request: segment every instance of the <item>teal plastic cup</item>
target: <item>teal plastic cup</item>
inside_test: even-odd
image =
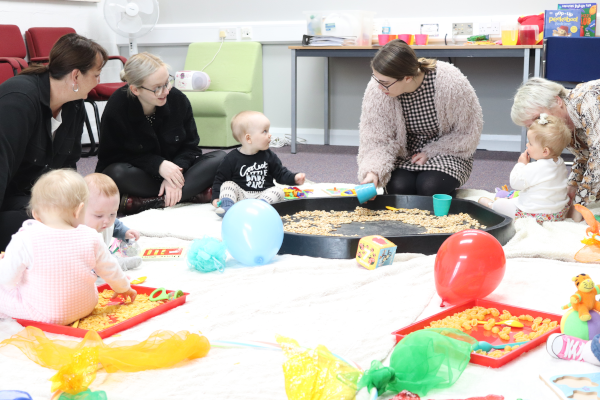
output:
[[[433,207],[435,216],[444,216],[448,215],[452,199],[452,196],[444,194],[434,194],[433,197]]]
[[[355,187],[356,194],[360,204],[363,204],[377,195],[376,186],[372,183],[367,183],[369,184],[360,185]]]

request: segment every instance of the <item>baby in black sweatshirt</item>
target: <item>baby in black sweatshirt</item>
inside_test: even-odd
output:
[[[271,140],[270,127],[270,122],[264,114],[256,111],[242,111],[232,119],[231,126],[234,138],[241,143],[241,147],[230,152],[223,160],[219,166],[213,185],[213,205],[217,214],[222,217],[236,202],[249,198],[263,200],[270,204],[284,200],[283,190],[273,184],[273,179],[283,185],[302,185],[305,181],[305,173],[293,173],[283,166],[279,158],[268,148]]]

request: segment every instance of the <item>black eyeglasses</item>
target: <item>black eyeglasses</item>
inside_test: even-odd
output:
[[[174,86],[175,78],[171,75],[169,75],[168,82],[164,85],[160,86],[153,90],[141,86],[139,87],[154,93],[156,97],[158,97],[162,94],[164,90],[169,90]]]
[[[372,74],[372,78],[381,86],[383,87],[387,90],[389,90],[390,87],[397,82],[398,82],[398,79],[389,85],[385,85],[381,82]]]

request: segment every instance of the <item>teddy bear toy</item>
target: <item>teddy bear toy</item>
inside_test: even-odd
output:
[[[572,307],[579,315],[579,319],[582,321],[588,321],[591,319],[590,310],[600,311],[600,302],[596,301],[595,296],[600,293],[600,287],[597,286],[587,274],[580,274],[573,278],[572,278],[578,290],[574,295],[570,297],[570,304],[563,306],[563,310]]]

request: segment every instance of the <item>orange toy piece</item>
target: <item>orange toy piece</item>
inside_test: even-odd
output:
[[[580,274],[573,278],[572,278],[578,290],[570,299],[570,303],[562,308],[565,309],[572,307],[579,315],[580,321],[589,321],[591,318],[589,311],[592,310],[600,311],[600,302],[596,301],[595,296],[600,293],[600,287],[596,286],[588,274]]]
[[[583,263],[596,262],[600,261],[600,242],[597,238],[600,234],[600,222],[598,222],[592,212],[584,206],[577,204],[573,205],[577,211],[581,213],[584,219],[589,226],[586,230],[586,238],[580,242],[586,245],[574,255],[575,260]]]

